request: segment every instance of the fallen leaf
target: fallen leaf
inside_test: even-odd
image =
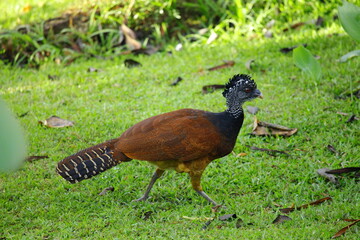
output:
[[[293,29],[294,30],[299,28],[303,26],[304,25],[306,24],[303,22],[300,22],[290,25],[290,29]],[[285,32],[289,31],[289,28],[287,27],[283,29],[283,32]]]
[[[254,125],[252,135],[261,136],[282,136],[287,137],[291,136],[296,133],[298,129],[296,128],[290,128],[275,124],[259,121],[254,115]]]
[[[254,61],[255,63],[255,59],[251,59],[249,60],[245,63],[245,67],[249,70],[251,70],[251,66]]]
[[[360,56],[360,50],[356,50],[352,51],[344,55],[337,60],[341,63],[343,63],[355,57]]]
[[[128,68],[138,67],[142,66],[142,64],[132,59],[125,59],[124,61],[124,65]]]
[[[345,116],[349,116],[350,114],[342,112],[336,112],[337,114]],[[354,120],[360,120],[360,118],[359,118],[355,116],[354,117],[353,116]],[[348,119],[352,118],[353,115],[350,115],[352,116]]]
[[[49,156],[45,155],[43,156],[28,156],[26,159],[26,161],[31,162],[42,159],[49,158]]]
[[[240,153],[236,155],[238,157],[242,157],[247,156],[247,153]]]
[[[336,184],[337,183],[338,183],[336,176],[332,175],[334,174],[330,174],[326,171],[331,170],[327,168],[321,168],[323,169],[318,169],[316,172],[321,176],[326,178],[331,182]]]
[[[326,201],[331,200],[333,199],[330,197],[326,197],[321,199],[320,199],[316,201],[312,202],[311,203],[302,205],[298,207],[293,207],[280,209],[280,212],[285,213],[289,213],[295,210],[298,210],[307,208],[311,205],[318,205]]]
[[[354,222],[345,227],[340,230],[333,236],[332,237],[333,239],[338,237],[346,233],[347,230],[351,228],[349,227],[351,227],[359,222],[360,222],[360,219],[356,219],[358,220],[354,220]]]
[[[109,187],[105,188],[101,193],[100,191],[99,195],[104,195],[108,193],[109,192],[110,192],[114,191],[114,187]]]
[[[288,221],[293,220],[289,217],[284,215],[278,215],[272,223],[275,224],[280,224],[286,221]]]
[[[275,156],[274,153],[275,153],[286,154],[284,155],[290,156],[289,154],[284,151],[276,150],[268,149],[264,148],[260,148],[252,146],[246,145],[248,147],[253,150],[263,151],[268,153],[269,155],[274,156]]]
[[[298,47],[298,45],[294,45],[296,46],[282,48],[281,47],[280,52],[284,53],[288,53],[294,51],[292,50]],[[306,47],[308,45],[306,44],[302,44],[302,46]]]
[[[175,81],[174,81],[169,85],[172,86],[176,86],[179,82],[183,80],[180,76],[176,78]]]
[[[235,61],[224,61],[224,64],[223,64],[213,67],[207,69],[208,71],[212,71],[221,69],[231,67],[235,65]]]
[[[247,106],[247,111],[251,114],[255,115],[259,110],[259,108],[257,107],[251,106]]]
[[[219,220],[221,221],[225,221],[230,219],[237,218],[237,215],[235,214],[224,214],[226,215],[219,216]]]
[[[135,32],[124,24],[123,25],[122,23],[121,28],[122,31],[125,36],[125,40],[127,45],[131,50],[136,49],[140,49],[141,47],[141,43],[136,40],[136,36]]]
[[[182,216],[183,220],[184,219],[195,221],[203,221],[214,220],[214,218],[208,217],[194,217]]]
[[[61,118],[56,116],[52,116],[50,117],[42,122],[43,121],[39,121],[39,123],[47,127],[53,128],[57,128],[68,127],[74,126],[74,122],[67,120]]]
[[[213,31],[212,31],[208,39],[207,40],[206,44],[210,44],[217,39],[218,35],[218,34]]]
[[[225,87],[225,85],[221,84],[215,84],[213,85],[209,85],[203,86],[202,91],[203,94],[207,94],[213,92],[215,90],[220,89],[224,89]]]

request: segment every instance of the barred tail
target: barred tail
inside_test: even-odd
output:
[[[88,148],[66,158],[59,162],[56,171],[66,180],[72,183],[78,182],[82,180],[90,178],[106,170],[111,168],[121,162],[121,160],[114,160],[113,143],[112,145],[113,140],[110,141]]]

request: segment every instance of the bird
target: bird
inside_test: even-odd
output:
[[[76,183],[82,180],[90,178],[119,164],[133,160],[147,161],[157,167],[154,172],[143,196],[133,201],[144,201],[149,198],[149,194],[154,184],[163,174],[167,170],[174,170],[179,173],[189,173],[192,188],[202,197],[215,206],[220,205],[207,195],[201,185],[201,178],[204,171],[210,162],[225,156],[232,152],[244,120],[243,103],[258,98],[262,98],[262,93],[257,88],[257,83],[247,74],[236,74],[225,84],[223,94],[225,98],[227,107],[224,112],[213,112],[187,108],[173,111],[154,116],[141,121],[129,128],[118,137],[80,151],[59,161],[56,170],[64,179],[71,183]]]

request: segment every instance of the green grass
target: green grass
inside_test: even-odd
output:
[[[135,57],[144,66],[127,70],[123,64],[124,57],[101,61],[97,60],[79,61],[67,67],[50,63],[43,64],[39,70],[11,68],[1,65],[0,76],[0,94],[17,116],[28,111],[28,115],[19,119],[26,133],[29,145],[29,155],[48,155],[49,159],[28,162],[16,173],[0,173],[0,238],[13,239],[253,239],[328,239],[340,229],[348,224],[340,219],[360,217],[360,185],[354,178],[347,177],[341,178],[339,187],[316,175],[315,171],[320,168],[336,168],[358,166],[360,162],[359,141],[359,121],[346,123],[348,117],[336,114],[337,110],[359,116],[359,101],[354,97],[336,98],[343,92],[356,87],[360,66],[360,60],[355,58],[348,62],[341,64],[336,61],[341,55],[358,47],[337,25],[326,29],[301,31],[274,39],[263,39],[251,40],[233,36],[231,40],[208,46],[197,46],[185,45],[183,51]],[[265,138],[248,136],[252,129],[252,116],[248,113],[233,152],[248,154],[244,157],[237,157],[231,154],[210,164],[203,177],[203,188],[215,200],[228,206],[217,214],[235,213],[246,223],[242,228],[236,228],[236,220],[224,222],[215,221],[205,230],[200,230],[206,221],[186,219],[182,216],[199,218],[212,217],[211,206],[192,190],[187,175],[168,172],[156,183],[149,200],[145,202],[130,202],[143,194],[154,168],[146,163],[135,160],[115,167],[92,179],[73,185],[66,182],[55,173],[55,166],[61,159],[91,145],[116,137],[133,124],[143,119],[157,114],[182,108],[196,108],[215,112],[224,110],[225,102],[220,91],[205,95],[200,94],[203,85],[224,83],[235,73],[250,73],[256,81],[265,98],[248,103],[261,109],[257,116],[261,120],[299,129],[297,134],[288,138]],[[279,48],[308,42],[308,49],[314,54],[319,55],[323,78],[316,84],[294,65],[291,54],[281,54]],[[333,201],[288,214],[293,220],[280,225],[270,224],[279,213],[276,203],[288,207],[294,204],[298,206],[324,197],[330,195]],[[37,123],[53,114],[77,122],[73,128],[53,129],[45,128]],[[282,155],[275,157],[248,149],[245,145],[288,151],[290,157]],[[203,74],[198,70],[221,64],[223,60],[236,60],[236,66],[230,68]],[[346,239],[357,239],[360,233],[360,226],[355,226],[346,233]],[[251,72],[245,68],[245,61],[255,59],[255,68]],[[344,154],[334,155],[325,148],[329,143]],[[98,195],[105,187],[113,186],[116,190],[104,196]],[[170,83],[179,76],[184,79],[177,87],[169,87]],[[48,80],[48,74],[60,76],[58,80]],[[102,69],[98,72],[88,73],[88,67]],[[143,219],[144,213],[153,212],[148,220]]]

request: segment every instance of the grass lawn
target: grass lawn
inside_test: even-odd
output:
[[[344,54],[360,47],[337,26],[328,29],[299,31],[282,38],[250,40],[234,36],[230,41],[217,42],[207,46],[185,46],[181,52],[173,51],[173,55],[163,52],[148,56],[131,57],[142,63],[142,67],[127,69],[122,62],[129,56],[118,57],[112,60],[98,60],[78,61],[67,67],[50,63],[41,66],[39,70],[27,69],[18,69],[1,66],[0,75],[0,94],[15,114],[29,113],[19,119],[27,135],[30,155],[48,155],[48,159],[25,163],[21,170],[13,173],[0,173],[0,238],[9,239],[265,239],[328,239],[339,230],[349,224],[344,218],[360,218],[360,186],[358,180],[347,176],[341,179],[338,187],[316,174],[317,169],[326,167],[332,169],[360,165],[359,137],[360,133],[359,121],[345,123],[351,114],[360,115],[359,100],[354,96],[339,98],[340,93],[356,89],[359,80],[360,58],[355,58],[345,63],[337,63],[337,59]],[[259,107],[258,119],[269,122],[299,129],[297,134],[288,138],[276,137],[255,137],[248,135],[252,130],[253,116],[247,113],[245,121],[234,150],[235,154],[231,154],[210,164],[203,177],[203,188],[214,200],[226,205],[227,209],[221,209],[217,216],[234,213],[244,221],[241,227],[237,226],[237,219],[225,221],[214,220],[204,231],[205,218],[216,216],[211,210],[211,205],[193,191],[187,175],[168,172],[156,183],[149,200],[145,202],[130,202],[142,195],[154,170],[153,166],[136,160],[119,165],[92,179],[73,185],[68,183],[55,173],[55,165],[63,158],[91,145],[116,137],[133,124],[150,116],[182,108],[194,108],[217,112],[225,110],[225,100],[219,91],[203,95],[201,91],[203,85],[225,83],[233,74],[248,73],[255,79],[265,98],[246,104]],[[316,84],[293,64],[291,54],[283,54],[278,49],[307,42],[309,51],[318,56],[323,72],[323,78]],[[298,206],[325,197],[330,196],[334,200],[287,214],[293,220],[280,224],[272,224],[282,207]],[[75,127],[57,129],[43,127],[38,122],[52,115],[75,121]],[[271,156],[263,152],[250,150],[246,145],[285,151],[290,155]],[[210,72],[198,71],[221,64],[223,60],[235,60],[234,67]],[[346,239],[359,239],[360,226],[354,226],[346,234]],[[253,70],[247,70],[244,63],[251,59],[256,59]],[[97,195],[105,188],[112,186],[116,189],[103,196]],[[176,87],[169,86],[179,75],[184,79]],[[334,154],[327,149],[327,145],[333,145],[340,154]],[[56,80],[49,80],[48,75],[57,75]],[[87,72],[90,67],[100,70],[96,72]],[[348,112],[349,116],[340,115],[336,112]],[[242,157],[236,157],[240,153],[247,153]]]

